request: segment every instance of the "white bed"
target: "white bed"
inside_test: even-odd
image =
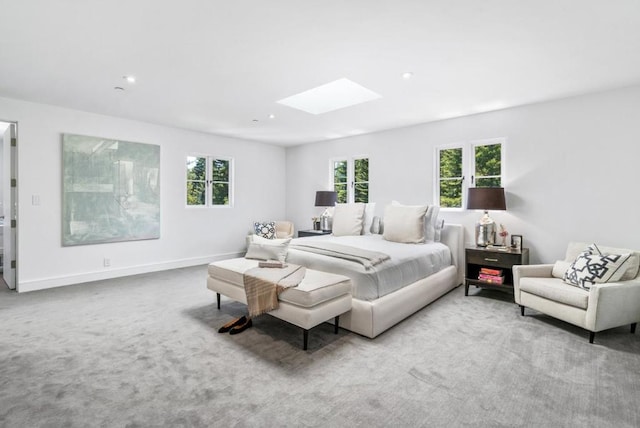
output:
[[[443,227],[441,243],[405,244],[386,241],[380,235],[347,236],[339,237],[324,236],[308,238],[300,238],[292,240],[287,257],[288,262],[305,266],[311,269],[345,275],[352,279],[353,287],[352,310],[340,318],[340,326],[356,333],[372,338],[376,336],[456,287],[462,284],[464,275],[463,260],[464,242],[462,225],[450,225]],[[307,252],[295,247],[296,243],[310,242],[305,240],[331,241],[339,244],[352,246],[385,253],[392,258],[368,270],[358,263],[333,257]]]

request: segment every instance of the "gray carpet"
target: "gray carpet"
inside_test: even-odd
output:
[[[640,427],[640,334],[630,335],[627,326],[598,334],[592,346],[585,331],[531,311],[523,319],[517,307],[499,292],[473,289],[474,296],[464,297],[462,286],[372,341],[342,330],[336,336],[328,323],[311,330],[309,351],[301,351],[302,331],[270,316],[255,318],[254,327],[239,335],[217,334],[217,327],[244,313],[244,306],[224,299],[221,312],[215,308],[215,294],[205,288],[206,267],[195,267],[24,294],[0,291],[0,427],[14,427],[283,426],[373,426],[450,427],[454,426]]]

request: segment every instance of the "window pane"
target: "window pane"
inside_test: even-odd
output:
[[[442,207],[447,207],[462,208],[462,179],[456,179],[454,180],[440,180],[440,194],[439,205]]]
[[[445,149],[440,151],[440,178],[449,178],[462,177],[462,148],[453,148],[451,149]]]
[[[187,180],[205,180],[206,174],[206,158],[202,157],[187,156]]]
[[[212,183],[212,205],[229,205],[229,185],[226,183]]]
[[[368,199],[369,184],[367,183],[356,183],[354,187],[355,187],[355,195],[354,200],[356,203],[360,202],[364,203],[368,203],[369,197]]]
[[[491,176],[501,176],[501,144],[491,144],[493,145],[475,146],[475,162],[476,168],[475,175],[476,177]]]
[[[187,181],[187,205],[205,205],[206,189],[205,182],[195,181]]]
[[[476,187],[501,187],[501,181],[500,177],[491,177],[489,178],[477,178],[476,181]]]
[[[334,185],[334,189],[337,193],[337,202],[340,203],[347,203],[347,187],[346,183],[344,184],[336,184]]]
[[[355,178],[355,182],[369,182],[368,171],[368,163],[369,165],[368,159],[356,159],[354,162],[354,168],[355,172],[354,176]]]
[[[336,161],[338,162],[334,162],[334,183],[346,183],[347,181],[347,161]]]
[[[212,180],[216,181],[229,182],[229,161],[220,159],[212,159]]]

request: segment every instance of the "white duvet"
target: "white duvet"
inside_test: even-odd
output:
[[[351,261],[308,252],[290,247],[287,256],[287,262],[305,266],[311,269],[340,274],[350,277],[353,283],[352,293],[354,298],[371,301],[397,290],[418,280],[433,274],[451,265],[452,261],[450,249],[442,243],[409,244],[397,243],[384,240],[381,235],[343,236],[337,237],[328,234],[323,236],[299,238],[291,240],[291,246],[310,240],[322,240],[388,254],[392,258],[367,270],[361,264]]]

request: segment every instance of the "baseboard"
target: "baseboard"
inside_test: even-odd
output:
[[[17,286],[17,291],[22,293],[82,283],[121,277],[153,272],[207,264],[215,261],[238,257],[242,257],[244,253],[228,253],[211,256],[183,259],[148,264],[107,270],[55,277],[26,281],[20,281]]]

